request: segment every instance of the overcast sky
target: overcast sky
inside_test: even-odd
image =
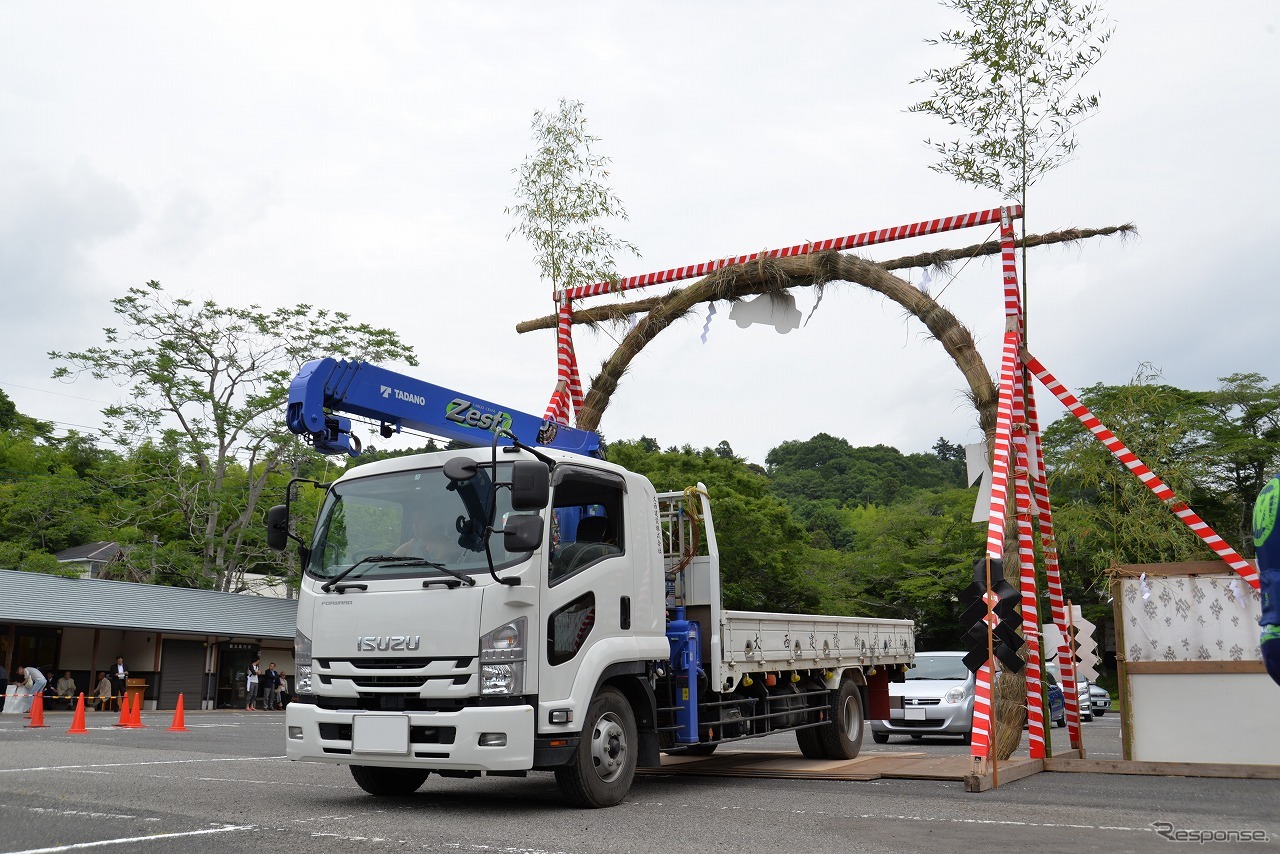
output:
[[[531,149],[530,116],[565,97],[581,101],[631,219],[611,227],[644,253],[619,269],[628,275],[997,206],[1003,200],[930,171],[926,136],[947,136],[945,125],[905,109],[930,93],[909,80],[955,57],[923,41],[959,22],[935,3],[312,3],[5,3],[0,8],[0,339],[0,386],[26,414],[92,433],[118,392],[106,384],[54,382],[48,352],[103,344],[102,327],[117,325],[108,300],[154,278],[173,294],[270,307],[305,302],[396,330],[419,354],[417,377],[539,414],[555,382],[554,333],[515,334],[515,323],[551,312],[550,293],[504,207],[513,203],[514,169]],[[1115,39],[1085,88],[1102,92],[1102,111],[1081,127],[1078,156],[1031,190],[1029,230],[1136,223],[1141,235],[1031,253],[1030,347],[1070,388],[1125,381],[1148,362],[1175,386],[1212,389],[1223,375],[1254,370],[1280,382],[1276,357],[1280,300],[1275,271],[1280,3],[1110,2]],[[767,327],[737,328],[723,305],[702,344],[702,315],[668,329],[631,366],[601,424],[605,436],[712,447],[722,440],[756,463],[780,442],[830,432],[858,445],[886,443],[907,452],[928,450],[939,436],[964,444],[981,438],[959,373],[937,343],[895,305],[854,285],[830,288],[809,325],[784,336]],[[939,297],[975,333],[989,368],[997,370],[1003,322],[998,260],[969,263]],[[867,249],[876,260],[987,240],[989,228]],[[614,341],[578,332],[578,358],[589,378]],[[807,316],[815,297],[801,288],[796,301]]]

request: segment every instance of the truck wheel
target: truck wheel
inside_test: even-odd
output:
[[[795,734],[800,751],[807,759],[827,759],[826,753],[819,734],[820,727],[810,727],[796,730]]]
[[[854,759],[858,754],[862,744],[864,723],[861,696],[857,685],[851,680],[845,679],[840,685],[832,711],[832,719],[828,725],[816,728],[825,757],[829,759]]]
[[[590,808],[613,806],[622,801],[629,789],[635,773],[636,759],[633,746],[637,744],[637,731],[632,709],[623,695],[615,689],[606,687],[595,697],[590,705],[578,749],[571,763],[555,770],[556,780],[566,799],[576,806]]]
[[[429,776],[430,770],[351,765],[350,769],[355,782],[366,792],[375,796],[384,797],[407,796],[417,791]]]

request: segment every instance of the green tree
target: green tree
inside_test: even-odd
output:
[[[843,561],[842,612],[915,620],[918,645],[923,649],[956,648],[963,627],[959,624],[960,606],[956,593],[969,582],[972,563],[985,542],[985,529],[971,521],[975,490],[955,488],[916,491],[906,500],[887,506],[868,505],[843,509],[844,524],[854,535]]]
[[[55,378],[72,379],[81,372],[112,379],[128,388],[128,401],[103,410],[111,434],[122,446],[151,456],[159,465],[158,471],[137,473],[152,479],[147,492],[152,518],[174,507],[198,553],[199,585],[236,590],[246,566],[275,561],[262,544],[260,502],[273,477],[283,476],[299,445],[283,423],[289,383],[303,362],[319,354],[377,361],[400,360],[417,365],[411,350],[393,331],[354,323],[347,314],[303,305],[277,309],[223,307],[213,302],[171,297],[153,280],[112,301],[113,310],[123,321],[124,329],[105,328],[106,346],[49,355],[64,364],[54,371]]]
[[[943,460],[948,460],[963,461],[965,458],[965,450],[962,445],[951,443],[943,437],[939,437],[933,447],[934,454]]]
[[[935,454],[904,454],[889,446],[854,447],[847,440],[821,433],[806,441],[787,441],[768,452],[766,462],[776,492],[800,506],[805,501],[832,500],[837,506],[869,504],[887,505],[912,490],[963,486],[963,463],[955,459],[944,459]]]
[[[40,421],[20,413],[14,402],[0,389],[0,432],[11,432],[36,438],[47,441],[52,438],[54,429],[52,423]]]
[[[1252,554],[1252,511],[1255,497],[1280,466],[1280,385],[1271,384],[1258,373],[1242,373],[1220,378],[1220,388],[1206,395],[1200,425],[1205,437],[1200,453],[1211,465],[1208,484],[1214,495],[1203,500],[1214,504],[1204,509],[1223,521],[1219,532],[1242,545],[1247,556]]]
[[[61,439],[52,436],[52,427],[6,407],[5,427],[0,429],[0,547],[0,567],[39,571],[60,571],[52,552],[105,538],[107,530],[102,513],[103,491],[91,477],[100,463],[111,455],[97,449],[92,440],[74,432]]]
[[[614,238],[602,223],[612,219],[628,219],[622,200],[607,186],[609,159],[591,151],[600,138],[588,133],[582,102],[562,98],[555,112],[535,112],[531,125],[537,150],[512,172],[519,177],[514,191],[519,202],[504,209],[518,221],[507,237],[519,232],[532,245],[542,278],[551,284],[553,299],[565,289],[617,279],[614,256],[620,252],[640,255],[634,244]]]
[[[955,65],[930,69],[911,82],[933,85],[933,94],[909,107],[909,112],[936,116],[964,133],[960,140],[925,140],[941,158],[929,168],[1018,201],[1023,207],[1022,233],[1025,238],[1028,189],[1041,177],[1070,158],[1077,147],[1076,127],[1099,109],[1101,95],[1079,93],[1082,80],[1103,56],[1113,31],[1097,2],[1077,5],[1069,0],[940,0],[943,6],[965,16],[969,26],[946,31],[925,43],[958,49],[961,58]],[[1025,303],[1026,248],[1022,247]]]
[[[646,476],[659,491],[676,491],[703,482],[710,493],[720,554],[722,602],[726,608],[757,610],[814,612],[822,606],[821,580],[815,574],[803,528],[793,519],[789,506],[770,493],[769,478],[751,469],[737,457],[726,457],[707,447],[699,453],[687,446],[682,450],[654,451],[642,440],[610,442],[609,461]]]
[[[1055,421],[1044,431],[1044,445],[1066,596],[1086,607],[1101,605],[1109,594],[1104,572],[1116,565],[1213,559],[1213,554],[1169,512],[1168,508],[1076,419],[1068,413]],[[1204,433],[1206,393],[1187,391],[1160,382],[1158,373],[1145,366],[1124,386],[1095,385],[1079,392],[1081,401],[1176,493],[1203,514],[1215,463],[1201,451],[1206,447]],[[1206,514],[1212,526],[1218,521]]]

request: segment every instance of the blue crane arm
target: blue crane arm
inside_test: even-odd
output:
[[[380,421],[384,438],[406,428],[471,445],[490,445],[497,430],[506,429],[526,445],[546,447],[596,457],[601,457],[600,435],[511,409],[363,362],[323,358],[305,363],[290,385],[287,420],[290,431],[307,437],[313,446],[323,453],[346,453],[354,457],[360,453],[360,442],[351,432],[351,419],[337,413],[345,413]],[[509,438],[501,437],[498,444],[512,444]]]

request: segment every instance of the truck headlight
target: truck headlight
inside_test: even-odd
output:
[[[312,640],[301,631],[296,631],[294,647],[295,674],[294,679],[294,689],[296,693],[309,695],[314,694],[312,670]]]
[[[514,695],[523,693],[525,665],[523,662],[504,664],[481,664],[481,695]]]
[[[480,638],[480,679],[482,695],[507,695],[522,694],[524,690],[527,630],[527,618],[521,617],[502,625]]]

